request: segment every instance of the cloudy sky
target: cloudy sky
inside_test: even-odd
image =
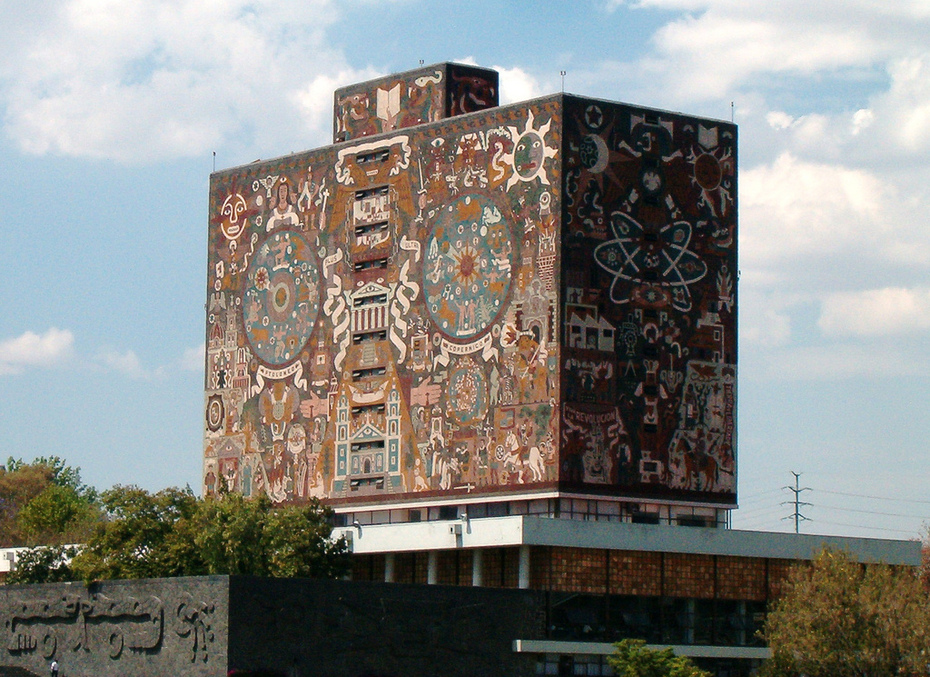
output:
[[[98,488],[130,482],[152,489],[200,482],[207,189],[210,171],[330,143],[333,88],[439,60],[466,61],[499,69],[506,103],[559,91],[562,71],[569,92],[737,121],[740,127],[740,276],[739,509],[734,527],[792,531],[791,472],[801,472],[803,531],[889,538],[916,538],[930,518],[930,223],[930,0],[577,0],[573,3],[432,0],[0,0],[0,415],[0,458],[62,455]]]

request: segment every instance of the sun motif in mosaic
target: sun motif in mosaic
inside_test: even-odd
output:
[[[733,208],[733,196],[731,190],[732,177],[735,171],[735,159],[730,148],[720,145],[720,134],[717,128],[698,125],[698,136],[699,146],[691,150],[687,156],[687,160],[693,167],[693,183],[701,192],[700,202],[715,216],[724,216]]]
[[[534,118],[533,113],[530,109],[525,127],[521,132],[515,127],[507,127],[510,135],[514,142],[513,153],[503,157],[512,164],[514,171],[506,185],[507,191],[518,182],[528,182],[538,178],[543,185],[550,185],[545,167],[545,160],[556,156],[558,151],[546,145],[546,136],[550,129],[552,123],[551,119],[538,128],[534,128]]]
[[[424,267],[424,289],[429,313],[438,330],[449,338],[457,340],[471,339],[484,332],[500,314],[510,287],[513,258],[513,239],[509,227],[495,204],[486,197],[473,194],[460,197],[445,207],[437,214],[432,232],[427,243],[427,255]]]
[[[633,297],[646,299],[649,305],[662,305],[663,289],[669,293],[671,305],[678,310],[689,311],[692,304],[689,286],[703,278],[707,272],[707,265],[689,248],[693,229],[689,223],[681,221],[670,224],[656,230],[648,230],[628,215],[617,212],[612,215],[611,222],[614,238],[597,246],[594,252],[594,259],[600,267],[614,275],[610,293],[614,303],[626,303]]]
[[[317,318],[319,306],[319,273],[311,247],[300,235],[289,231],[281,231],[273,234],[258,248],[248,270],[242,300],[245,335],[256,356],[268,365],[279,366],[293,361],[309,340]]]

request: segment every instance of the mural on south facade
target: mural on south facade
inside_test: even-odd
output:
[[[734,125],[567,97],[565,116],[564,222],[562,240],[564,278],[562,359],[564,394],[561,430],[562,479],[569,484],[610,485],[646,491],[735,493],[736,268],[736,131]]]
[[[373,137],[216,174],[211,185],[208,292],[204,488],[209,494],[222,486],[250,495],[264,492],[277,502],[305,500],[309,497],[349,498],[445,491],[491,491],[508,487],[554,484],[558,471],[558,325],[557,214],[562,182],[557,149],[562,145],[556,98],[528,109],[513,107]]]

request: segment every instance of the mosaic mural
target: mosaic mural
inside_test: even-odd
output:
[[[210,207],[204,490],[225,486],[248,495],[264,492],[277,502],[323,497],[336,500],[559,488],[604,494],[726,500],[735,494],[736,250],[735,126],[561,95],[425,124],[358,127],[364,117],[337,103],[346,93],[380,91],[389,78],[337,92],[336,125],[351,137],[346,143],[213,174]],[[464,83],[441,91],[449,110],[483,102],[480,83],[453,72]],[[409,112],[421,72],[396,76],[403,83],[400,116]]]
[[[646,492],[735,494],[736,277],[736,128],[729,124],[567,96],[565,115],[566,156],[562,246],[565,286],[562,306],[565,323],[562,355],[564,407],[561,432],[563,480],[571,484],[601,484]]]
[[[334,95],[334,142],[344,141],[437,121],[449,117],[495,107],[498,103],[498,73],[492,70],[452,63],[442,63],[339,89]]]
[[[531,109],[514,107],[359,139],[331,147],[213,175],[211,197],[204,489],[210,493],[222,485],[249,495],[263,491],[278,503],[316,497],[355,498],[451,491],[495,491],[510,487],[553,485],[557,481],[558,362],[557,205],[560,200],[558,100],[554,97]],[[458,107],[473,105],[477,83],[455,89]]]

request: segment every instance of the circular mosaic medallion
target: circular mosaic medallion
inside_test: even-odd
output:
[[[245,333],[251,347],[258,358],[269,365],[279,366],[294,360],[308,341],[315,325],[319,308],[319,273],[311,247],[300,235],[289,231],[280,231],[272,234],[256,251],[248,269],[242,301]]]
[[[206,409],[206,420],[208,429],[214,432],[219,431],[223,424],[225,419],[225,410],[222,397],[216,394],[209,397]]]
[[[462,360],[450,370],[447,394],[450,413],[461,426],[470,426],[484,420],[488,409],[488,386],[480,367],[477,362],[470,358]]]
[[[482,333],[491,325],[501,312],[510,287],[514,248],[509,226],[492,200],[480,195],[464,195],[446,206],[437,214],[432,232],[427,242],[427,253],[424,265],[424,290],[428,311],[438,330],[449,338],[457,340],[471,339]]]

